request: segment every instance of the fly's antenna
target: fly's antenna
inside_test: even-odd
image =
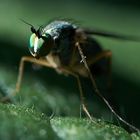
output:
[[[20,19],[22,22],[32,27],[33,27],[33,25],[22,19]]]
[[[22,19],[20,19],[22,22],[30,26],[31,26],[31,32],[37,34],[37,32],[34,26],[26,21]]]

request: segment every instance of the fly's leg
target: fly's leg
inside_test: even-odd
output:
[[[50,64],[48,63],[46,59],[45,60],[39,59],[38,60],[32,57],[26,56],[22,57],[22,58],[20,62],[19,71],[17,82],[16,85],[16,90],[15,95],[18,91],[19,93],[20,88],[23,75],[24,66],[25,62],[28,62],[38,64],[43,66],[52,68],[56,69],[57,69],[57,68],[56,68],[55,68]],[[86,106],[85,104],[83,92],[80,79],[78,75],[74,73],[69,70],[67,69],[69,68],[65,68],[61,67],[63,68],[58,68],[59,70],[61,70],[63,73],[72,75],[73,76],[77,79],[78,84],[79,88],[81,101],[82,103],[82,107],[85,112],[90,119],[92,120],[92,118],[88,111]]]
[[[135,131],[139,132],[140,130],[131,124],[129,123],[117,114],[115,110],[114,110],[110,104],[106,99],[100,92],[95,81],[93,76],[89,68],[88,64],[86,60],[86,57],[85,57],[83,52],[80,46],[79,42],[78,42],[74,45],[77,47],[80,54],[82,60],[80,61],[83,62],[84,65],[87,70],[89,77],[91,80],[92,84],[94,88],[95,93],[101,98],[110,110],[115,116],[117,118],[126,125]]]
[[[89,112],[86,105],[85,101],[82,87],[79,75],[75,73],[72,72],[65,67],[66,68],[60,68],[63,72],[68,74],[71,75],[77,79],[77,81],[79,89],[81,102],[82,108],[85,113],[89,118],[92,122],[95,122]]]
[[[23,56],[20,61],[19,70],[18,76],[16,84],[16,86],[15,90],[10,96],[14,96],[15,95],[19,92],[21,85],[21,83],[23,75],[25,62],[28,62],[44,66],[48,67],[53,68],[47,61],[45,58],[45,60],[43,59],[38,59],[38,60],[32,57],[28,56]],[[1,102],[5,102],[9,101],[10,97],[8,96],[4,97],[0,100]]]
[[[97,94],[98,95],[100,95],[100,92],[97,86],[93,76],[89,68],[88,64],[86,60],[86,56],[84,56],[83,52],[80,46],[79,42],[78,42],[74,45],[77,46],[79,52],[81,57],[81,61],[79,62],[82,62],[84,65],[88,73],[89,77],[90,78],[95,91]]]
[[[113,108],[119,112],[119,107],[118,105],[114,99],[113,95],[111,94],[112,92],[112,52],[108,50],[101,52],[98,54],[92,59],[88,61],[88,65],[90,66],[91,65],[95,66],[93,65],[98,62],[102,59],[106,59],[107,61],[107,72],[106,70],[107,78],[107,87],[109,88],[107,88],[109,92],[107,92],[111,95],[108,95],[108,99],[111,104]]]
[[[25,62],[28,62],[37,64],[48,67],[52,68],[57,69],[57,68],[51,67],[53,66],[49,64],[46,59],[44,60],[39,59],[39,60],[36,59],[32,57],[26,56],[22,57],[22,58],[20,62],[19,71],[17,82],[16,85],[15,95],[18,91],[19,92],[21,85],[21,83],[23,75],[24,66]],[[65,69],[67,68],[59,68],[63,73],[66,73],[71,75],[75,77],[77,80],[79,88],[81,101],[82,107],[85,112],[90,119],[93,120],[88,110],[87,109],[86,105],[85,104],[83,92],[81,83],[80,79],[78,75],[74,73],[69,70],[66,70],[69,68]]]
[[[47,61],[46,59],[44,60],[45,59],[41,60],[43,59],[38,59],[28,56],[23,56],[21,59],[19,68],[19,72],[16,85],[15,94],[19,92],[21,86],[22,76],[23,78],[24,66],[25,62],[28,62],[40,65],[48,67],[53,68]]]
[[[75,75],[75,76],[77,80],[80,94],[81,103],[83,110],[89,118],[89,119],[93,121],[93,119],[90,114],[87,108],[85,103],[84,96],[81,83],[80,79],[78,75]]]
[[[16,95],[19,91],[20,89],[23,76],[25,62],[28,62],[44,66],[51,68],[58,69],[56,68],[55,68],[51,65],[48,63],[46,59],[45,60],[39,59],[38,60],[32,57],[28,56],[24,56],[23,58],[22,56],[19,67],[19,71],[16,85],[16,88],[13,94],[9,96],[13,96]],[[69,68],[57,68],[60,70],[64,73],[67,74],[69,74],[75,77],[77,80],[79,88],[81,101],[82,107],[84,111],[91,120],[93,120],[85,104],[83,92],[81,83],[80,79],[78,75],[74,73],[69,70],[67,69]],[[8,100],[11,98],[8,96],[5,97],[0,100],[3,102],[9,101]]]

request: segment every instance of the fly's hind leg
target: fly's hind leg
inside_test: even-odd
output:
[[[89,68],[88,64],[81,48],[79,42],[78,42],[75,44],[78,48],[78,50],[82,59],[82,63],[83,62],[85,67],[87,70],[89,77],[91,80],[92,84],[94,88],[95,93],[101,98],[110,110],[115,116],[117,118],[126,125],[135,131],[139,132],[140,130],[125,120],[119,115],[117,113],[114,109],[110,104],[106,98],[101,94],[97,86],[93,76]],[[99,55],[99,59],[101,56],[104,56],[104,52],[102,55]]]

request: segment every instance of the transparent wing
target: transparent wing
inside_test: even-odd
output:
[[[117,33],[109,32],[106,31],[93,29],[84,28],[81,30],[83,30],[85,34],[90,35],[94,35],[106,37],[111,38],[125,40],[136,41],[140,41],[140,35],[139,37],[137,36],[126,35],[122,35]]]

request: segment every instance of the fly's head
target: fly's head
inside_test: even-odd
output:
[[[31,32],[33,33],[30,37],[29,47],[28,47],[30,52],[32,55],[34,57],[38,59],[39,58],[45,56],[49,53],[51,49],[54,45],[54,41],[51,35],[47,33],[45,33],[43,29],[44,29],[44,28],[40,26],[38,30],[36,30],[32,25],[31,27]]]

